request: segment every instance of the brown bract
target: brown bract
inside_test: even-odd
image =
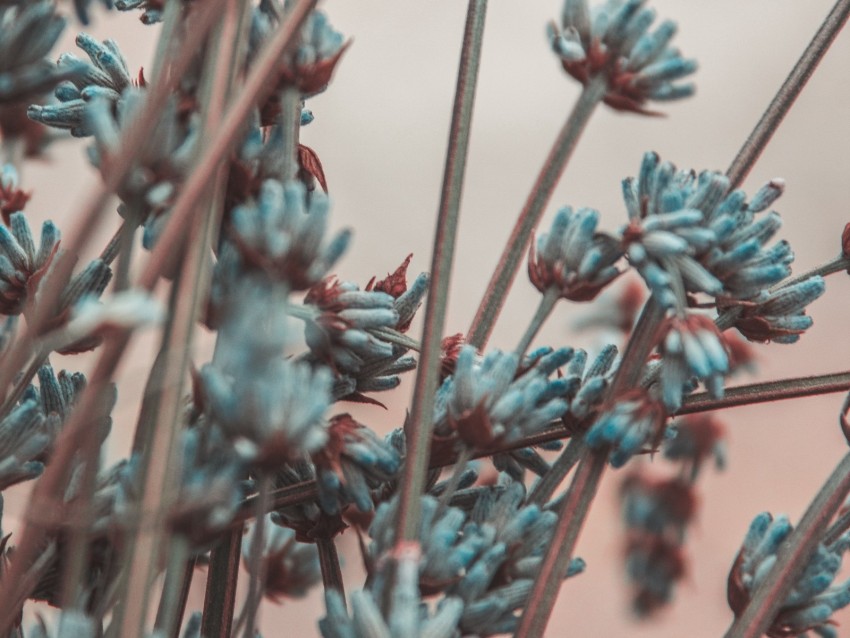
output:
[[[464,333],[457,333],[444,337],[441,341],[440,370],[440,381],[443,381],[454,373],[459,354],[466,341]]]
[[[7,188],[0,183],[0,212],[2,215],[3,222],[8,228],[11,224],[11,214],[22,211],[29,200],[31,196],[31,192],[26,192],[20,189],[11,187]]]
[[[407,291],[407,279],[406,275],[413,253],[410,253],[397,269],[393,273],[389,274],[383,279],[376,282],[376,276],[372,277],[364,289],[367,291],[373,291],[382,292],[390,295],[394,298],[398,298]]]
[[[595,285],[578,277],[576,273],[570,272],[564,263],[560,261],[552,264],[538,258],[534,241],[529,247],[528,262],[528,276],[533,285],[542,293],[552,289],[558,290],[560,297],[576,302],[591,301],[611,282],[607,279],[603,284]]]

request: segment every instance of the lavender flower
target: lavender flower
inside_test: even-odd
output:
[[[22,402],[11,411],[9,415],[0,422],[0,490],[36,477],[42,473],[48,450],[60,428],[60,420],[56,417],[46,417],[37,400],[31,398]]]
[[[419,568],[422,560],[417,543],[406,543],[400,547],[382,567],[378,575],[379,580],[394,581],[392,592],[388,592],[388,608],[386,614],[382,613],[379,603],[381,599],[368,589],[355,592],[351,595],[352,617],[346,610],[343,598],[336,590],[328,589],[325,595],[326,599],[327,615],[319,621],[319,627],[324,638],[368,638],[398,636],[416,636],[432,638],[452,638],[457,635],[457,625],[464,605],[458,598],[444,598],[432,614],[422,607],[417,583]]]
[[[833,583],[840,569],[843,555],[850,545],[850,536],[845,535],[830,545],[819,544],[789,593],[767,632],[771,636],[796,636],[812,631],[822,636],[836,636],[831,627],[830,615],[850,604],[850,581]],[[730,573],[727,594],[730,606],[737,617],[741,614],[752,596],[777,560],[777,553],[793,529],[786,516],[775,517],[765,512],[757,516],[752,523]]]
[[[618,354],[618,348],[610,343],[601,350],[590,366],[586,366],[587,354],[584,350],[577,350],[566,370],[565,378],[568,382],[572,382],[577,388],[571,397],[570,406],[570,414],[577,419],[584,419],[596,408],[600,405],[610,384],[610,379],[615,369],[614,363]]]
[[[37,249],[29,226],[23,213],[17,212],[10,215],[9,226],[0,225],[0,313],[6,315],[17,315],[23,311],[33,282],[38,281],[50,264],[55,254],[59,240],[59,231],[50,220],[43,223],[40,244]]]
[[[648,446],[655,449],[663,436],[665,414],[663,408],[643,390],[631,390],[618,397],[615,404],[600,414],[586,434],[585,439],[588,446],[594,449],[610,448],[610,462],[613,467],[621,467],[633,456]]]
[[[655,18],[654,10],[642,7],[646,0],[610,0],[590,11],[586,0],[565,0],[560,27],[553,22],[549,25],[548,34],[553,51],[558,55],[566,72],[585,85],[597,77],[604,77],[607,83],[607,91],[603,100],[614,109],[654,115],[645,106],[649,100],[667,101],[692,96],[694,85],[678,83],[679,80],[693,73],[698,66],[694,60],[682,58],[678,50],[669,45],[676,31],[676,23],[665,20],[654,32],[649,30]]]
[[[371,334],[370,330],[380,328],[393,328],[399,323],[399,315],[395,308],[395,301],[392,296],[385,293],[360,290],[356,284],[349,282],[341,282],[333,278],[327,278],[314,285],[305,297],[304,302],[314,314],[305,323],[305,338],[314,358],[330,365],[338,371],[356,375],[367,362],[394,357],[395,353],[393,345]]]
[[[765,290],[789,275],[793,254],[788,243],[783,240],[769,247],[767,243],[781,226],[779,216],[774,212],[755,218],[781,195],[783,188],[782,180],[773,180],[759,190],[748,204],[743,190],[729,191],[729,180],[725,175],[707,170],[696,177],[692,172],[678,171],[668,162],[662,162],[654,152],[644,155],[639,177],[623,180],[623,191],[630,222],[621,232],[628,259],[634,265],[663,307],[686,307],[686,292],[703,292],[718,298],[718,307],[741,304],[737,300],[759,302],[765,298]]]
[[[806,307],[825,292],[825,282],[821,276],[813,276],[794,284],[769,292],[758,304],[742,304],[743,312],[735,321],[735,326],[748,340],[760,342],[772,341],[785,344],[795,343],[799,340],[799,336],[813,324],[813,319],[805,314]]]
[[[401,457],[394,447],[379,438],[367,427],[357,422],[348,413],[332,417],[327,428],[328,440],[324,447],[312,455],[317,475],[318,501],[324,512],[332,515],[339,513],[342,504],[352,501],[359,511],[366,512],[373,510],[372,490],[383,482],[393,479],[401,467]]]
[[[306,290],[321,280],[347,249],[351,231],[343,231],[326,243],[325,238],[327,231],[329,204],[327,197],[320,193],[313,194],[308,200],[304,186],[297,182],[289,182],[285,185],[275,180],[265,180],[262,185],[256,202],[236,207],[231,214],[232,231],[230,238],[239,251],[245,271],[259,270],[269,278],[287,283],[294,290]]]
[[[568,404],[564,398],[570,386],[562,379],[549,380],[549,376],[573,357],[573,350],[568,348],[542,353],[531,362],[528,370],[520,370],[518,355],[494,351],[480,359],[472,347],[464,345],[459,354],[454,374],[443,383],[436,397],[434,415],[436,433],[442,437],[456,432],[464,442],[477,449],[485,448],[497,440],[510,441],[538,431],[554,419],[561,417],[567,410]]]
[[[66,24],[65,20],[56,13],[55,3],[45,0],[37,0],[29,2],[8,3],[0,7],[0,104],[14,104],[34,99],[53,88],[57,83],[75,75],[82,70],[80,66],[58,69],[45,58],[58,40]]]
[[[575,301],[588,301],[594,299],[599,292],[619,275],[620,271],[615,265],[622,255],[617,242],[613,237],[597,232],[598,212],[592,209],[582,208],[574,212],[570,207],[565,207],[558,212],[548,233],[538,236],[536,252],[533,242],[529,252],[528,271],[531,281],[540,292],[545,293],[550,289],[556,289],[561,297]]]
[[[93,130],[87,125],[85,115],[88,103],[95,98],[105,99],[114,105],[118,103],[123,92],[132,85],[127,64],[115,41],[107,40],[102,43],[83,32],[76,37],[76,43],[88,56],[91,62],[84,65],[84,71],[78,74],[69,82],[63,83],[56,88],[55,95],[60,103],[42,106],[33,105],[28,108],[28,117],[43,124],[57,128],[67,129],[75,136],[82,137],[90,135]],[[74,54],[63,54],[56,63],[59,71],[77,70],[82,63]]]
[[[277,524],[273,515],[267,515],[261,553],[261,572],[263,576],[262,589],[263,595],[273,602],[280,603],[282,598],[300,598],[305,596],[312,587],[321,582],[321,572],[316,545],[298,542],[293,531]],[[253,525],[243,538],[242,549],[243,561],[250,572],[251,566],[252,545],[255,539]]]
[[[138,9],[143,11],[139,19],[143,24],[150,25],[161,22],[163,18],[164,8],[162,0],[115,0],[115,8],[120,11],[128,11]]]
[[[663,401],[669,414],[680,410],[683,394],[692,377],[705,382],[710,393],[716,398],[723,397],[723,378],[729,371],[729,356],[722,336],[711,319],[701,315],[689,313],[681,317],[675,317],[668,319],[660,337],[661,369],[661,384]]]

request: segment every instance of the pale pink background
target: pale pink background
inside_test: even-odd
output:
[[[354,245],[337,269],[341,277],[363,283],[394,268],[409,252],[415,253],[412,269],[427,270],[466,3],[459,0],[328,0],[322,5],[338,28],[355,39],[329,91],[309,103],[317,120],[303,131],[303,141],[315,149],[323,161],[334,203],[333,225],[356,228]],[[588,572],[564,585],[548,635],[692,637],[719,636],[731,619],[724,600],[727,570],[752,516],[765,509],[795,518],[847,448],[837,424],[840,395],[724,412],[730,432],[729,469],[721,475],[708,470],[699,486],[702,508],[689,542],[690,574],[677,592],[675,605],[656,620],[635,624],[629,616],[620,560],[621,531],[615,498],[618,474],[608,474],[578,547]],[[700,62],[697,98],[663,107],[670,117],[651,119],[600,111],[594,117],[546,215],[546,225],[557,205],[568,204],[600,208],[606,228],[615,228],[625,220],[618,182],[636,171],[643,151],[652,149],[682,167],[724,170],[833,2],[829,0],[714,0],[710,2],[657,0],[658,13],[680,22],[679,47]],[[447,331],[465,331],[514,219],[549,147],[579,90],[549,54],[543,26],[560,12],[560,0],[518,2],[493,1],[489,9]],[[838,254],[840,231],[848,220],[850,128],[849,33],[837,41],[745,186],[751,191],[773,176],[785,177],[788,191],[776,206],[786,220],[782,234],[796,247],[798,272]],[[845,370],[850,362],[850,281],[837,274],[829,280],[827,296],[811,306],[816,325],[798,346],[757,347],[761,379]],[[25,169],[25,185],[36,190],[29,211],[38,217],[51,216],[64,228],[92,179],[80,144],[56,147],[49,164],[32,164]],[[123,367],[111,455],[125,455],[147,360],[156,340],[139,340]],[[132,69],[148,65],[156,29],[142,27],[132,14],[98,15],[92,34],[117,39]],[[262,627],[265,636],[316,635],[314,619],[322,613],[321,596],[316,592],[306,601],[263,610]],[[491,344],[511,349],[532,314],[539,296],[521,275]],[[570,322],[584,309],[560,305],[539,338],[539,343],[596,346],[594,337],[569,335]],[[387,410],[359,410],[357,416],[381,429],[400,426],[410,391],[409,383],[396,393]],[[350,589],[358,587],[359,561],[352,533],[341,537]],[[92,252],[98,251],[118,223],[117,215],[92,239]],[[72,50],[72,26],[61,50]],[[207,339],[194,361],[203,363]],[[201,608],[200,588],[191,606]],[[20,503],[11,502],[10,514],[20,511]],[[79,367],[79,360],[59,364]]]

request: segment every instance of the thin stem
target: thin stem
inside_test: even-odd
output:
[[[725,635],[726,638],[759,638],[767,631],[814,550],[823,537],[824,532],[850,490],[850,454],[846,454],[816,496],[791,534],[783,543],[778,553],[776,562],[754,594],[744,611],[733,623]]]
[[[344,583],[341,572],[340,564],[334,539],[331,535],[321,534],[316,541],[319,557],[323,583],[324,587],[326,591],[331,590],[338,592],[344,599],[345,595],[344,587]]]
[[[771,381],[728,388],[724,392],[724,396],[718,399],[713,398],[706,392],[692,394],[684,399],[682,408],[676,414],[681,415],[717,410],[725,408],[750,405],[766,402],[847,391],[850,390],[850,371],[844,372]]]
[[[400,488],[400,505],[396,528],[396,541],[417,539],[420,511],[420,498],[424,488],[433,423],[432,419],[433,403],[439,379],[440,349],[445,323],[449,282],[453,262],[460,205],[468,151],[473,107],[480,63],[487,4],[487,0],[469,0],[457,80],[432,257],[430,292],[426,303],[421,350],[413,394],[410,418],[406,426],[407,451]]]
[[[573,109],[561,130],[543,166],[518,218],[478,308],[468,334],[468,342],[481,351],[486,344],[518,270],[520,262],[527,249],[532,231],[537,225],[591,116],[607,91],[607,80],[604,74],[598,74],[583,89]]]
[[[266,518],[265,514],[268,510],[271,483],[269,477],[263,475],[259,480],[259,495],[257,501],[257,510],[251,545],[248,570],[250,575],[248,592],[243,611],[243,616],[245,624],[244,638],[254,638],[254,630],[257,614],[262,597],[263,591],[264,574],[262,574],[264,561],[262,560]],[[237,632],[240,623],[237,623]]]
[[[464,446],[455,462],[451,475],[439,499],[438,507],[433,517],[435,521],[440,519],[446,508],[449,504],[459,485],[465,469],[473,455],[473,450],[468,446]]]
[[[850,15],[850,0],[838,0],[791,71],[743,146],[727,170],[731,188],[735,188],[741,184],[748,174],[799,95],[819,63]]]
[[[210,565],[208,570],[201,633],[206,638],[230,638],[233,622],[233,615],[241,556],[242,525],[238,529],[227,534],[211,552]]]
[[[608,395],[609,401],[628,389],[637,387],[644,370],[646,362],[657,342],[657,334],[659,326],[665,315],[665,311],[652,295],[647,301],[644,306],[627,344],[622,360],[614,375]]]
[[[518,345],[515,351],[521,360],[538,332],[553,310],[559,299],[559,293],[557,289],[549,287],[543,295],[534,316],[529,324]]]
[[[169,638],[178,632],[181,611],[182,594],[187,575],[187,563],[189,559],[189,542],[184,536],[178,535],[172,538],[169,559],[154,627],[164,636]]]
[[[583,454],[574,478],[566,495],[559,515],[559,519],[542,564],[536,576],[535,583],[524,611],[515,638],[530,638],[543,636],[562,581],[571,560],[582,526],[601,481],[607,461],[607,450]]]
[[[850,509],[848,509],[835,520],[832,525],[828,528],[823,537],[822,543],[825,545],[831,545],[839,540],[850,527]]]
[[[553,464],[548,472],[538,480],[528,497],[527,503],[542,506],[549,501],[557,488],[584,454],[586,448],[583,438],[574,436],[569,441],[566,447]]]
[[[296,158],[300,129],[301,101],[301,92],[295,87],[287,87],[282,90],[281,101],[281,119],[286,129],[283,135],[283,143],[284,147],[281,153],[283,165],[281,173],[285,180],[295,179],[298,164]]]

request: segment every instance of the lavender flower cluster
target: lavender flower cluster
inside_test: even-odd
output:
[[[0,494],[37,477],[26,525],[0,541],[0,634],[14,636],[181,635],[253,635],[262,599],[281,604],[324,584],[326,613],[318,628],[325,637],[539,635],[561,582],[584,572],[585,562],[574,555],[578,532],[605,467],[631,466],[621,488],[626,571],[636,614],[646,617],[670,602],[687,569],[686,538],[697,513],[696,481],[708,459],[725,466],[724,428],[709,415],[670,420],[700,397],[721,401],[727,379],[750,360],[746,344],[725,332],[733,327],[749,341],[794,344],[813,324],[806,308],[826,291],[820,274],[790,279],[794,255],[773,207],[785,184],[773,179],[748,198],[727,173],[681,170],[650,151],[621,186],[626,223],[609,233],[598,210],[565,205],[535,240],[508,247],[518,257],[528,248],[528,280],[542,295],[540,308],[516,350],[485,349],[474,334],[445,337],[431,330],[446,310],[442,292],[430,300],[422,343],[410,335],[433,281],[427,272],[407,280],[412,254],[384,278],[361,284],[335,274],[353,243],[350,229],[331,233],[329,183],[317,152],[299,142],[300,128],[314,121],[312,98],[326,90],[350,43],[310,0],[264,0],[244,4],[189,1],[105,0],[99,10],[138,11],[143,24],[165,23],[150,78],[111,41],[80,33],[74,40],[86,59],[67,52],[48,60],[69,20],[52,0],[0,0],[0,134],[5,152],[0,181]],[[651,103],[691,97],[696,64],[672,45],[676,23],[657,20],[645,0],[608,0],[591,9],[585,0],[565,0],[560,21],[549,26],[549,43],[564,71],[583,85],[582,100],[648,116]],[[121,228],[98,257],[76,267],[84,238],[74,235],[63,245],[57,223],[45,221],[35,242],[20,165],[67,136],[88,139],[87,158],[107,186],[87,219],[96,220],[108,194],[117,196]],[[850,604],[850,583],[834,583],[850,534],[836,522],[817,543],[766,630],[769,636],[833,635],[831,614]],[[578,347],[528,347],[558,301],[591,302],[620,279],[648,294],[630,294],[605,321],[623,331],[626,345],[605,344],[594,357]],[[132,331],[151,323],[162,332],[127,458],[109,466],[102,461],[118,390],[110,381]],[[793,529],[786,517],[757,516],[730,573],[728,600],[737,618],[755,602]],[[414,418],[382,437],[375,428],[383,395],[417,372],[414,406],[431,391],[421,424]],[[367,582],[346,600],[335,539],[353,527],[359,538]],[[92,350],[101,358],[89,381],[79,372],[55,371],[49,359]],[[170,264],[152,263],[133,287],[135,235],[148,252],[174,248]],[[189,585],[202,564],[208,564],[205,610],[186,616]],[[45,601],[61,612],[24,633],[30,601]],[[195,366],[194,334],[202,326],[215,336],[214,350]],[[241,614],[233,613],[240,561],[250,577]],[[149,629],[153,582],[164,571],[153,633]],[[675,469],[666,477],[646,470],[656,451]],[[159,277],[170,281],[167,311],[151,293]],[[75,16],[85,25],[94,14],[89,0],[74,0]],[[222,113],[242,115],[238,126],[220,126]],[[184,43],[204,29],[198,51]],[[577,464],[571,488],[558,487]]]

